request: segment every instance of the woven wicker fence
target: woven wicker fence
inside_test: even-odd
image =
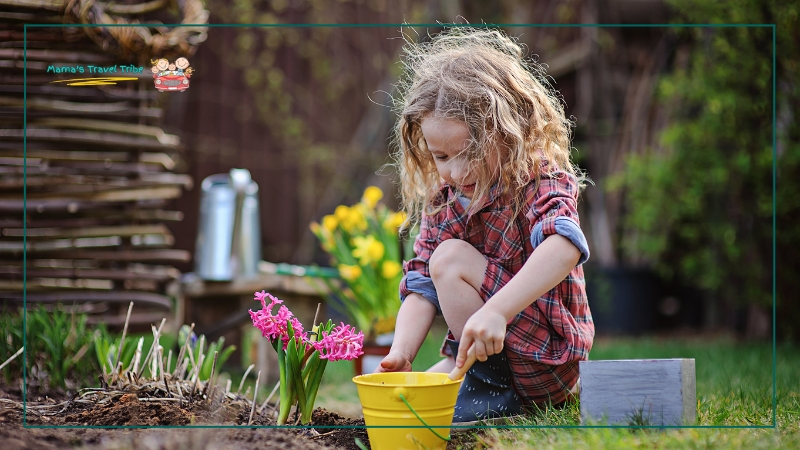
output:
[[[144,325],[155,322],[176,309],[173,289],[180,274],[173,264],[190,260],[189,251],[171,249],[174,239],[166,223],[182,220],[182,212],[169,210],[169,203],[194,184],[190,176],[180,173],[185,164],[180,139],[160,128],[167,96],[181,93],[158,93],[148,66],[154,58],[190,57],[205,38],[208,13],[198,0],[178,1],[179,17],[166,9],[173,4],[160,0],[136,4],[106,4],[92,0],[59,1],[1,0],[0,5],[0,225],[0,306],[13,309],[21,305],[25,289],[28,305],[60,303],[92,314],[91,321],[120,325],[130,301],[137,303],[131,323]],[[125,75],[135,79],[97,86],[71,86],[57,81],[71,78],[95,76],[90,73],[53,72],[55,67],[108,67],[124,65],[144,67],[145,71]],[[134,26],[139,23],[180,23],[194,26]]]

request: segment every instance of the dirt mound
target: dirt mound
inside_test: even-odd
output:
[[[66,415],[64,419],[64,424],[93,425],[119,425],[123,426],[138,425],[150,426],[167,425],[187,425],[191,423],[194,416],[188,411],[178,406],[158,402],[140,401],[135,394],[125,394],[117,400],[105,405],[99,405],[79,413]]]

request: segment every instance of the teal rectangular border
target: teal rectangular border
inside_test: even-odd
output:
[[[776,111],[776,59],[777,51],[776,24],[595,24],[492,24],[413,23],[361,24],[348,23],[342,24],[252,24],[156,24],[169,27],[200,26],[212,28],[225,27],[241,28],[248,27],[277,28],[291,27],[306,28],[366,28],[389,27],[474,27],[478,28],[503,27],[578,28],[584,27],[615,28],[770,28],[772,32],[772,150],[773,154],[772,177],[772,341],[773,350],[772,365],[773,374],[772,393],[772,425],[715,426],[711,425],[676,426],[577,425],[571,426],[495,426],[450,426],[454,429],[494,428],[511,429],[605,429],[609,428],[620,429],[777,429],[777,379],[776,284],[776,212],[777,134]],[[122,429],[143,428],[275,428],[301,429],[312,427],[287,425],[263,426],[249,426],[243,425],[229,426],[197,425],[175,426],[76,426],[32,425],[27,424],[27,289],[27,225],[23,220],[23,348],[23,428],[66,428],[70,429],[97,428]],[[147,24],[24,24],[23,35],[23,216],[27,214],[27,28],[68,27],[119,27],[151,26]],[[328,429],[351,428],[428,428],[421,426],[319,426],[313,428]]]

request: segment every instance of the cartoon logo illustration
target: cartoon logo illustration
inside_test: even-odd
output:
[[[189,86],[189,79],[194,71],[189,65],[188,58],[180,57],[174,63],[170,63],[166,58],[161,58],[155,61],[150,60],[153,65],[151,69],[154,79],[154,84],[157,90],[162,91],[185,91]]]

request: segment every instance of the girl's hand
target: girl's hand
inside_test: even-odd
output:
[[[412,364],[408,359],[399,352],[390,351],[390,352],[381,362],[376,369],[374,373],[393,372],[408,372],[412,371]]]
[[[480,361],[486,361],[487,357],[501,352],[503,348],[507,322],[503,315],[485,306],[474,313],[466,323],[464,327],[459,345],[459,349],[456,361],[456,367],[462,367],[467,359],[467,353],[471,345],[474,345],[476,358]]]

